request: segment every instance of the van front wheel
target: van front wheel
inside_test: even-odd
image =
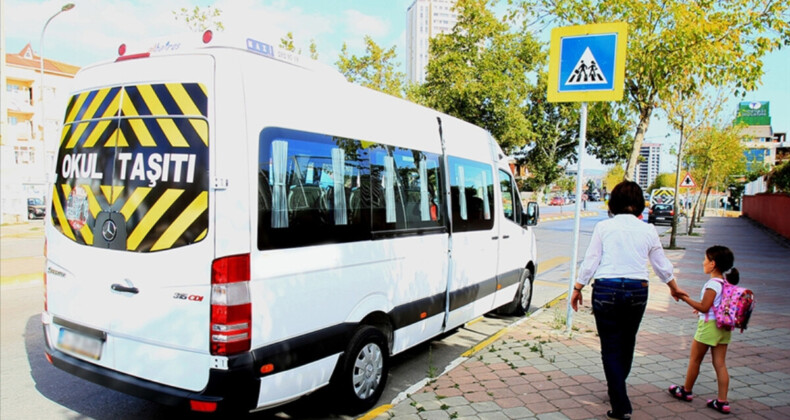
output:
[[[340,367],[335,376],[334,385],[344,407],[354,414],[362,412],[373,407],[380,397],[384,389],[388,373],[389,364],[387,340],[383,333],[374,327],[370,326],[362,326],[353,336],[344,354]]]
[[[512,302],[498,309],[497,313],[504,315],[520,316],[527,313],[531,304],[533,280],[531,270],[529,269],[524,269],[520,277],[519,284],[519,289],[516,293]]]

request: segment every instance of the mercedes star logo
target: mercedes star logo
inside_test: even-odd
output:
[[[117,226],[115,222],[109,219],[103,223],[102,230],[101,229],[102,236],[107,242],[111,242],[115,239],[117,232]]]

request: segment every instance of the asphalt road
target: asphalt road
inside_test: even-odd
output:
[[[0,418],[27,418],[50,419],[74,418],[117,419],[137,418],[160,419],[191,416],[186,413],[110,390],[72,376],[53,367],[45,359],[43,349],[43,334],[40,318],[42,307],[42,285],[40,280],[34,279],[2,285],[0,296]],[[387,404],[416,384],[428,378],[441,374],[447,366],[469,349],[518,319],[513,317],[487,316],[474,321],[450,334],[419,346],[393,358],[388,384],[379,404]],[[542,223],[536,228],[539,262],[531,313],[566,290],[569,278],[573,225],[573,219]],[[251,419],[275,419],[279,418],[306,419],[349,418],[332,412],[330,397],[324,392],[319,392],[275,410],[251,414]],[[19,265],[35,264],[40,261],[41,239],[26,237],[3,237],[1,252],[3,276],[13,273]],[[606,217],[606,212],[600,212],[598,217],[582,218],[580,226],[580,242],[579,259],[582,257],[595,223]],[[547,209],[543,214],[553,213],[554,209]],[[565,211],[573,211],[569,206]]]

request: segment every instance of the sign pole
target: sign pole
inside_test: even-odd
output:
[[[568,294],[567,314],[566,321],[566,332],[570,334],[572,326],[572,321],[573,311],[570,298],[573,292],[576,275],[576,271],[578,256],[578,248],[579,240],[581,201],[583,165],[582,160],[586,145],[587,109],[587,102],[582,102],[580,116],[580,131],[578,151],[576,189],[575,216],[574,220],[573,241],[572,256],[570,266],[570,276]]]

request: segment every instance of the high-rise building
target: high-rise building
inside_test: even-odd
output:
[[[426,68],[429,58],[429,40],[437,35],[451,32],[457,21],[458,15],[454,10],[456,0],[414,0],[407,12],[407,29],[406,33],[407,55],[407,77],[410,82],[423,83],[426,77]]]
[[[636,167],[636,182],[641,186],[643,190],[647,192],[648,187],[653,183],[659,174],[661,145],[657,143],[643,143],[640,149],[640,155],[642,158]]]

